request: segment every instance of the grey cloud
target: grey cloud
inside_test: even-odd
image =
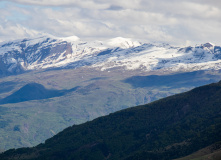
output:
[[[110,10],[123,10],[123,7],[115,5],[112,5],[108,8],[106,9]]]

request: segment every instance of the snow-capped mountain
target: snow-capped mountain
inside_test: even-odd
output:
[[[78,68],[84,66],[90,67],[101,70],[107,70],[121,67],[121,68],[129,70],[141,69],[146,71],[157,70],[172,70],[176,71],[181,70],[190,70],[213,69],[221,69],[221,47],[208,43],[202,45],[198,45],[194,47],[178,48],[180,47],[173,47],[167,44],[157,44],[143,43],[120,37],[105,41],[84,42],[74,36],[73,37],[63,38],[47,37],[43,37],[32,39],[26,39],[8,42],[4,42],[0,44],[0,75],[9,74],[20,73],[24,71],[33,70],[53,68]]]

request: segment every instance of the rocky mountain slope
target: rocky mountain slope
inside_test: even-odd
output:
[[[46,37],[39,37],[41,38],[19,40],[15,41],[0,43],[0,60],[1,68],[0,75],[5,75],[21,73],[25,71],[44,69],[61,68],[77,68],[86,66],[100,70],[107,70],[119,68],[130,70],[140,69],[145,71],[162,70],[185,71],[189,71],[211,69],[220,69],[221,57],[221,47],[208,43],[191,47],[182,48],[178,47],[173,47],[167,44],[157,44],[143,43],[120,37],[105,41],[84,42],[75,37],[64,38]]]
[[[66,129],[38,146],[31,148],[12,149],[0,155],[0,159],[43,159],[47,160],[54,159],[86,159],[90,160],[95,159],[118,159],[133,160],[137,159],[154,160],[159,159],[164,160],[168,160],[184,156],[217,142],[221,141],[221,82],[196,88],[188,92],[162,99],[146,105],[134,107],[113,113],[107,116],[101,117],[89,122],[79,125],[75,125]]]

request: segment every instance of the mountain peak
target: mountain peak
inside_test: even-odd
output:
[[[209,48],[213,48],[215,45],[212,43],[209,42],[202,45],[203,46]]]
[[[133,40],[129,38],[118,37],[108,40],[107,44],[112,47],[119,47],[124,49],[134,47],[140,46],[141,44],[141,43],[137,41],[133,41]]]

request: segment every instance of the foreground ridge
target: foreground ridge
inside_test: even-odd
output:
[[[101,117],[89,122],[79,125],[75,125],[66,129],[53,137],[45,141],[45,143],[32,148],[11,149],[0,155],[0,159],[129,159],[172,159],[182,157],[221,140],[221,82],[220,82],[196,88],[190,91],[156,101],[146,105],[134,107],[113,113],[107,116]]]

